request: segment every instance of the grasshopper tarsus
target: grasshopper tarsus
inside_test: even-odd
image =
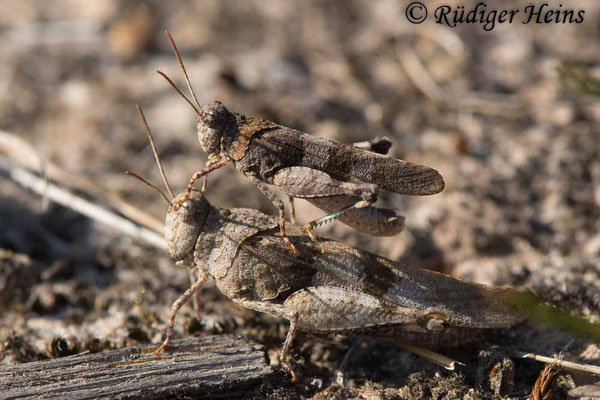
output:
[[[199,269],[197,281],[180,296],[172,305],[167,329],[167,333],[162,345],[156,350],[155,354],[159,354],[165,351],[168,347],[174,335],[174,328],[177,314],[181,307],[191,299],[205,284],[208,276],[203,269]]]
[[[282,233],[282,234],[287,245],[290,247],[293,254],[299,254],[299,252],[297,248],[291,241],[286,235],[285,237],[285,232]]]
[[[154,351],[154,355],[157,356],[159,356],[165,353],[167,349],[170,344],[171,340],[172,339],[168,338]]]
[[[326,251],[326,250],[324,246],[319,239],[315,236],[313,231],[312,230],[311,223],[307,223],[309,224],[304,225],[304,228],[309,237],[310,237],[311,241],[320,247],[320,252],[325,255]]]
[[[295,383],[299,381],[297,374],[295,372],[291,366],[287,363],[284,363],[282,360],[282,366],[286,372],[290,375],[291,379],[290,379],[292,383]]]

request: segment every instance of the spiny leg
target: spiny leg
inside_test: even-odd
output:
[[[181,206],[189,197],[192,191],[195,181],[207,175],[211,172],[220,168],[226,165],[230,160],[223,158],[218,160],[208,162],[205,168],[201,170],[196,172],[192,177],[189,182],[183,197],[173,204],[173,210],[177,211]]]
[[[265,184],[260,181],[253,175],[248,175],[251,180],[257,187],[273,204],[279,211],[279,222],[281,234],[287,244],[291,247],[292,250],[295,254],[299,253],[297,249],[287,236],[285,228],[285,209],[283,201],[277,197],[277,195]]]
[[[324,253],[326,252],[324,247],[322,244],[314,234],[313,229],[318,226],[335,220],[347,212],[353,209],[361,208],[369,206],[372,202],[366,200],[362,200],[357,202],[346,207],[342,208],[308,223],[304,227],[307,233],[313,242],[317,243],[321,248],[321,252]]]
[[[165,340],[164,340],[162,345],[155,351],[155,355],[159,355],[164,352],[171,342],[173,335],[176,316],[181,307],[193,296],[199,291],[206,282],[208,276],[206,271],[200,267],[198,275],[198,279],[192,287],[191,287],[172,304],[170,315],[169,323]]]
[[[357,231],[370,234],[374,236],[393,236],[400,232],[404,229],[405,218],[393,209],[380,208],[372,206],[350,210],[339,217],[337,220]],[[333,196],[335,197],[315,198],[306,199],[312,204],[328,213],[333,212],[361,200],[356,196]]]

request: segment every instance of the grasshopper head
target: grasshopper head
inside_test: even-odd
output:
[[[198,135],[201,146],[208,154],[219,154],[221,151],[221,139],[225,132],[228,124],[233,116],[222,103],[218,101],[214,101],[202,108],[202,114],[198,119]]]
[[[165,236],[168,250],[172,257],[177,261],[192,261],[197,240],[203,228],[206,218],[210,211],[211,207],[210,203],[205,199],[201,192],[194,190],[186,201],[175,211],[170,205],[166,218],[166,225]],[[183,192],[176,197],[176,200],[182,197]]]

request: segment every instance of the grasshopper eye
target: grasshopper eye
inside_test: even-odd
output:
[[[221,102],[216,101],[207,105],[204,109],[203,118],[205,124],[209,127],[214,129],[218,129],[222,127],[227,121],[230,113],[227,109]]]
[[[211,113],[206,113],[205,116],[204,122],[208,127],[212,128],[216,128],[218,124],[215,114]]]

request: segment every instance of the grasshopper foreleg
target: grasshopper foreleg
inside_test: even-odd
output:
[[[206,282],[208,275],[204,269],[200,268],[198,274],[198,280],[182,295],[172,304],[166,337],[162,344],[155,352],[156,356],[164,352],[169,345],[172,339],[174,331],[174,327],[177,313],[186,302],[190,300],[203,286]]]
[[[206,176],[210,173],[226,165],[230,160],[226,158],[221,158],[214,160],[209,160],[207,163],[205,168],[195,173],[190,180],[183,196],[177,201],[172,206],[173,210],[177,211],[185,201],[187,201],[192,191],[194,183],[199,179]],[[202,188],[203,192],[206,190],[207,181],[205,180]]]

